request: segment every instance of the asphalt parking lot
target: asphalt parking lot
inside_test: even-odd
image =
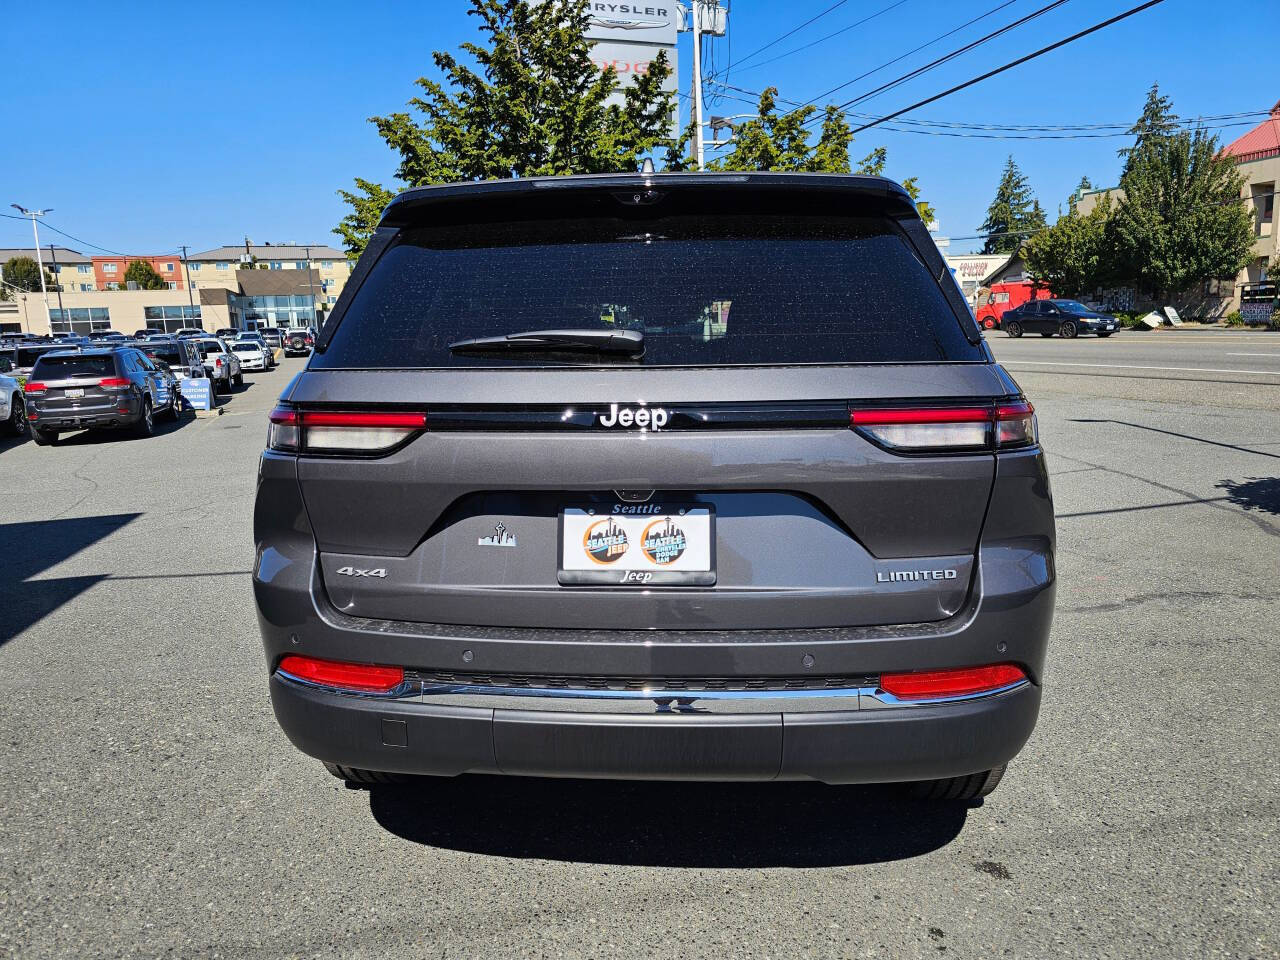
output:
[[[421,786],[349,790],[288,744],[272,717],[249,583],[253,489],[267,410],[302,360],[248,378],[221,416],[161,425],[153,439],[74,435],[52,449],[0,439],[0,687],[7,768],[0,789],[0,950],[14,957],[597,957],[669,955],[731,957],[1272,957],[1280,955],[1280,716],[1275,707],[1280,657],[1280,334],[1180,330],[1071,341],[991,336],[991,344],[1037,406],[1053,477],[1059,533],[1059,603],[1040,724],[998,791],[979,808],[917,806],[886,790],[801,784],[641,784],[466,778]]]

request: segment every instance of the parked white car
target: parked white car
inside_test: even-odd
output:
[[[215,390],[221,387],[222,392],[229,392],[233,383],[237,385],[243,384],[242,364],[236,354],[231,351],[225,340],[217,337],[202,337],[194,341],[201,353],[205,370],[214,385]]]
[[[257,340],[239,339],[230,343],[230,349],[239,360],[244,370],[253,371],[266,371],[268,367],[268,359],[261,344]]]
[[[25,437],[27,433],[27,423],[22,388],[18,380],[11,376],[0,374],[0,431],[11,436]]]

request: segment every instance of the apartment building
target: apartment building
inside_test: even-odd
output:
[[[96,289],[92,259],[72,249],[55,245],[41,247],[40,256],[46,270],[54,279],[56,285],[67,291],[85,292]],[[29,248],[0,248],[0,278],[2,278],[3,267],[10,259],[24,257],[37,260],[36,250]],[[57,292],[51,289],[50,293]]]
[[[148,263],[165,282],[168,290],[185,289],[181,258],[175,254],[170,255],[133,255],[125,257],[103,256],[92,257],[94,281],[98,290],[114,290],[127,289],[124,277],[130,263],[136,260]]]
[[[315,275],[308,283],[307,295],[314,293],[316,308],[323,311],[333,304],[350,276],[352,265],[343,252],[325,245],[257,244],[248,243],[221,247],[201,252],[190,253],[186,262],[194,290],[218,287],[231,290],[236,286],[234,275],[237,270],[252,269],[272,271],[313,270]]]

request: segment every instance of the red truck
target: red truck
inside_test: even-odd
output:
[[[994,283],[989,289],[989,293],[977,311],[976,318],[980,328],[991,329],[999,327],[1004,312],[1032,300],[1053,298],[1053,294],[1047,288],[1036,288],[1029,282]],[[983,300],[979,291],[979,301]]]

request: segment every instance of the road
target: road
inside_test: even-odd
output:
[[[0,721],[8,768],[0,788],[0,956],[43,957],[702,957],[1274,957],[1280,954],[1280,713],[1275,709],[1280,615],[1280,335],[1173,332],[1090,340],[990,340],[1038,407],[1059,516],[1059,598],[1040,726],[997,792],[980,808],[940,809],[908,804],[886,790],[805,784],[671,785],[462,778],[421,787],[348,790],[288,744],[272,718],[250,592],[252,494],[266,411],[299,360],[237,392],[222,417],[186,421],[145,442],[78,436],[55,448],[1,442]]]

